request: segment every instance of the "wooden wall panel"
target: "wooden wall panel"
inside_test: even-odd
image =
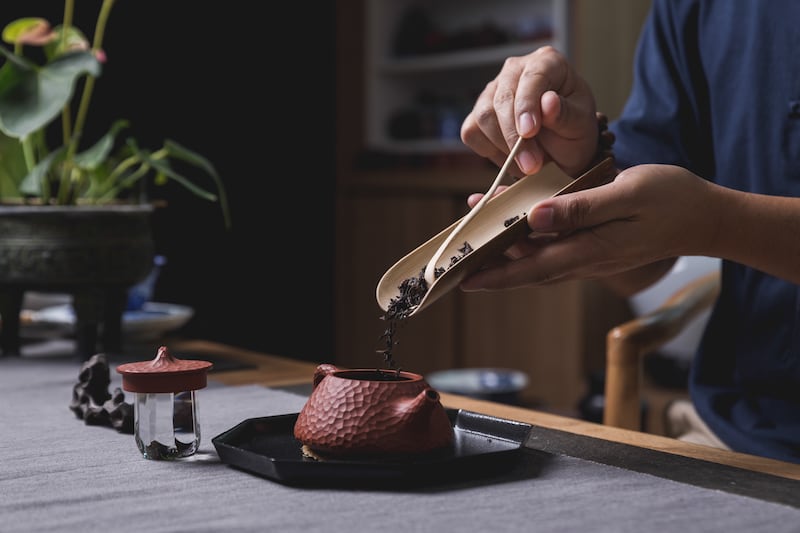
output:
[[[521,289],[496,293],[468,293],[463,306],[464,358],[463,365],[472,367],[495,366],[519,369],[527,373],[530,381],[524,395],[526,402],[536,405],[541,404],[561,408],[573,407],[576,399],[582,390],[582,347],[580,314],[581,296],[579,283],[568,283],[548,287]]]
[[[394,167],[370,173],[357,164],[363,148],[364,101],[363,78],[363,0],[337,1],[337,189],[335,305],[335,363],[345,366],[375,366],[381,362],[379,337],[385,326],[373,292],[380,277],[396,260],[463,215],[466,194],[487,188],[497,169],[477,163],[469,169],[436,166]],[[573,410],[585,389],[588,372],[603,370],[606,330],[630,316],[627,305],[594,282],[573,282],[550,287],[491,293],[450,293],[409,321],[399,333],[395,357],[404,368],[424,373],[445,368],[472,366],[504,366],[524,369],[532,379],[523,399],[560,411]],[[633,49],[650,2],[638,0],[572,0],[571,5],[571,55],[579,71],[595,89],[598,108],[614,118],[621,109],[631,84]]]
[[[378,191],[354,192],[340,196],[338,201],[337,278],[336,288],[337,312],[335,317],[336,361],[340,365],[374,367],[382,362],[382,357],[375,351],[382,348],[380,337],[386,326],[375,297],[375,289],[380,278],[387,269],[404,255],[452,222],[455,216],[449,196],[421,196],[401,191],[387,192]],[[403,368],[424,373],[435,367],[452,366],[453,343],[453,300],[444,299],[425,311],[423,320],[408,320],[395,338],[400,343],[394,350],[395,359]]]

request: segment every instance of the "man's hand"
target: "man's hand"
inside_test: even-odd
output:
[[[487,84],[462,125],[461,134],[462,141],[478,154],[501,166],[519,136],[526,138],[516,159],[517,165],[508,170],[511,175],[518,177],[538,172],[546,161],[553,160],[569,175],[575,176],[589,166],[596,152],[598,136],[595,102],[588,84],[576,72],[565,57],[550,46],[544,46],[526,56],[508,58],[497,77]]]

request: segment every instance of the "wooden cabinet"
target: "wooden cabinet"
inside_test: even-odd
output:
[[[339,1],[337,8],[338,45],[337,50],[337,170],[334,319],[335,351],[331,359],[343,367],[374,367],[383,364],[381,336],[387,325],[375,297],[376,286],[383,273],[400,258],[465,214],[467,194],[487,189],[498,169],[462,150],[452,150],[437,141],[399,144],[375,134],[375,102],[370,102],[370,77],[374,75],[368,33],[364,28],[371,21],[365,0]],[[611,327],[631,317],[628,305],[594,282],[571,282],[548,287],[489,293],[464,293],[456,289],[404,324],[395,337],[399,344],[394,349],[395,360],[403,367],[423,374],[446,368],[494,366],[522,369],[531,380],[522,397],[525,403],[572,414],[586,389],[588,372],[604,368],[605,334]],[[575,53],[581,64],[592,63],[592,71],[598,79],[630,70],[630,60],[623,66],[616,65],[614,50],[631,51],[639,28],[632,25],[627,41],[617,37],[603,50],[594,50],[596,43],[583,41]],[[624,99],[630,74],[603,86],[606,90],[597,96],[599,102],[608,102],[613,107],[603,107],[613,117]],[[573,27],[588,24],[598,7],[582,1],[571,15]],[[378,165],[369,155],[376,148],[394,155],[389,164]],[[634,0],[613,0],[614,5],[630,4]],[[382,102],[384,113],[392,102]],[[619,35],[611,26],[606,34]],[[382,92],[387,99],[397,93]]]

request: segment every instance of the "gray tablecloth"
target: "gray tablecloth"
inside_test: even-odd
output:
[[[444,531],[631,532],[800,532],[800,508],[687,484],[571,456],[555,454],[528,476],[511,476],[503,480],[446,485],[435,490],[383,490],[292,487],[236,469],[219,461],[210,439],[247,418],[298,412],[306,399],[302,396],[258,386],[227,387],[213,384],[197,393],[202,436],[200,452],[191,459],[168,462],[143,460],[131,436],[107,427],[85,425],[68,408],[80,365],[73,361],[0,358],[0,531],[104,531],[123,532],[320,531],[440,532]],[[112,370],[111,390],[120,385],[119,376]]]

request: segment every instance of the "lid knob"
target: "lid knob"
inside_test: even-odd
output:
[[[144,361],[124,364],[117,366],[116,371],[122,375],[122,388],[127,391],[142,393],[171,393],[201,389],[207,386],[207,372],[213,366],[212,362],[197,360],[185,360],[174,357],[170,354],[166,346],[161,346],[158,350],[156,357],[151,361]]]

